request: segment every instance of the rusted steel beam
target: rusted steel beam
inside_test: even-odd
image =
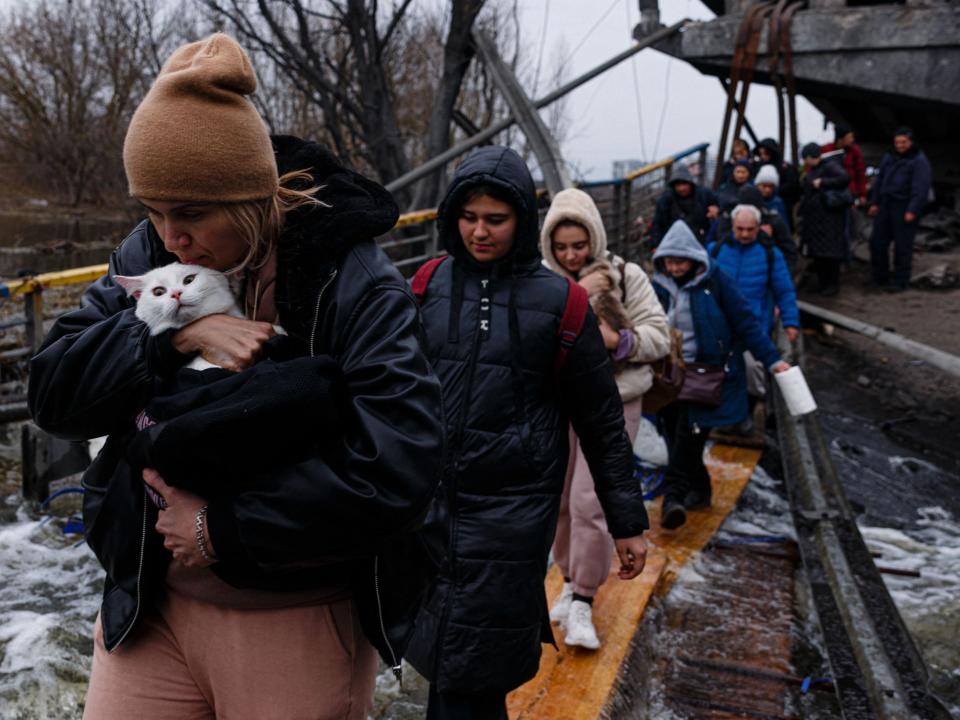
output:
[[[628,49],[539,99],[534,101],[534,106],[539,109],[548,105],[589,81],[631,57],[645,48],[650,47],[673,35],[689,23],[690,19],[684,19],[643,38]],[[488,127],[480,133],[465,140],[402,176],[393,180],[386,185],[386,189],[392,192],[405,187],[471,149],[489,140],[499,133],[516,123],[517,119],[513,115]]]

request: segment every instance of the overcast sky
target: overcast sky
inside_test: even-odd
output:
[[[701,142],[710,142],[713,150],[717,147],[726,97],[716,77],[702,75],[690,65],[648,48],[571,93],[567,110],[574,124],[569,138],[561,145],[564,156],[577,172],[589,179],[605,179],[612,176],[612,161],[622,159],[659,159]],[[561,47],[573,55],[564,66],[564,80],[570,80],[632,45],[631,33],[639,17],[637,0],[521,0],[520,32],[534,59],[538,56],[545,17],[547,22],[538,97],[553,89],[545,82],[546,68],[556,63]],[[760,137],[777,135],[777,112],[772,89],[758,84],[751,88],[746,115]],[[832,140],[832,129],[823,131],[823,115],[803,98],[798,98],[799,143]],[[699,0],[660,0],[661,22],[667,26],[683,18],[710,19],[713,15]]]

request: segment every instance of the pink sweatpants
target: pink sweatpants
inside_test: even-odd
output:
[[[375,651],[362,633],[352,599],[330,604],[267,610],[240,610],[212,605],[169,591],[157,611],[149,612],[127,640],[110,655],[105,650],[99,616],[96,623],[93,667],[83,720],[317,720],[321,719],[364,720],[371,708],[378,662]]]
[[[592,598],[608,577],[614,549],[613,542],[608,532],[604,514],[595,492],[593,479],[575,433],[570,429],[570,455],[553,550],[553,556],[564,577],[570,577],[573,593]],[[642,397],[623,404],[626,430],[632,444],[637,434],[641,418]]]

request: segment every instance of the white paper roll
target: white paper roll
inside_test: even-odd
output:
[[[800,416],[811,412],[817,409],[816,403],[799,366],[793,366],[788,370],[774,375],[783,396],[786,402],[788,410],[792,416]]]

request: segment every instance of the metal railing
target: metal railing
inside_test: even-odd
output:
[[[643,260],[642,240],[657,197],[669,180],[674,163],[697,154],[697,166],[690,169],[703,182],[706,177],[706,153],[710,143],[701,143],[638,169],[621,178],[610,180],[585,182],[577,185],[592,196],[600,211],[608,234],[608,245],[613,251],[633,260]],[[6,322],[0,328],[26,325],[26,342],[24,348],[3,353],[3,360],[16,360],[34,354],[39,348],[44,336],[44,315],[43,290],[79,284],[89,284],[109,272],[107,263],[92,266],[42,274],[0,282],[0,299],[22,297],[24,304],[24,319]],[[437,209],[426,209],[403,214],[391,232],[378,239],[378,243],[405,276],[410,276],[421,263],[439,254],[436,226]],[[539,191],[538,198],[546,197],[546,191]],[[546,207],[541,207],[541,215],[546,212]]]
[[[590,194],[597,205],[607,231],[609,248],[630,260],[642,260],[644,251],[641,241],[652,218],[655,202],[669,180],[675,163],[688,157],[698,156],[690,171],[703,185],[707,177],[707,151],[710,143],[700,143],[653,163],[644,166],[621,178],[575,184]],[[420,264],[440,253],[435,225],[436,209],[413,212],[402,215],[391,236],[380,243],[404,275],[410,275]],[[417,225],[423,226],[423,233],[397,236],[397,230],[411,227]],[[546,197],[545,191],[539,191],[538,197]],[[545,214],[547,207],[541,207],[541,215]]]

